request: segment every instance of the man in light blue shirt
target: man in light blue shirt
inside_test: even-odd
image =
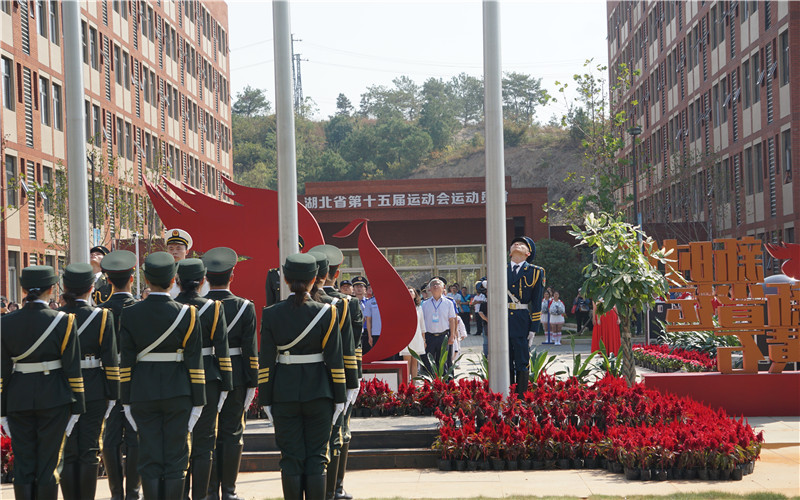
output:
[[[430,283],[428,288],[432,294],[431,298],[423,302],[421,306],[426,330],[425,335],[426,348],[425,352],[432,355],[434,360],[439,360],[441,349],[453,344],[456,338],[456,332],[457,324],[455,303],[443,295],[444,289],[444,284],[440,279],[434,278]],[[447,366],[451,362],[448,355]],[[443,343],[447,338],[447,344]]]

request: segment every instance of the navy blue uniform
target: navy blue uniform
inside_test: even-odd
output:
[[[545,283],[545,269],[529,263],[523,262],[517,273],[513,273],[511,262],[507,266],[508,279],[508,290],[510,297],[507,293],[508,309],[508,322],[510,365],[512,373],[512,381],[514,372],[528,371],[529,367],[528,334],[538,330],[541,317],[541,305]]]

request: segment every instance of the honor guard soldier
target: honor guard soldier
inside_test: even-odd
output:
[[[80,356],[74,315],[50,309],[48,303],[52,296],[58,278],[51,266],[31,266],[21,270],[20,285],[27,295],[23,309],[2,316],[0,320],[0,374],[0,424],[4,433],[10,437],[14,455],[14,492],[17,499],[57,500],[59,475],[56,470],[65,434],[69,435],[84,410],[84,386],[80,365]]]
[[[122,404],[118,401],[111,409],[106,411],[105,424],[103,429],[102,452],[104,466],[107,474],[112,500],[137,500],[140,496],[140,478],[137,470],[138,458],[138,440],[136,432],[123,414]],[[113,311],[115,338],[118,352],[121,346],[120,338],[122,309],[137,303],[131,292],[137,262],[135,254],[126,250],[117,250],[108,254],[102,261],[102,268],[112,286],[111,297],[101,306]],[[125,465],[123,473],[123,441],[125,445]],[[123,486],[123,475],[125,479]]]
[[[363,319],[360,306],[354,298],[337,290],[334,285],[339,275],[339,270],[344,258],[340,249],[332,245],[324,244],[312,248],[309,252],[320,252],[325,254],[327,258],[328,268],[323,290],[327,296],[338,299],[348,308],[339,321],[342,336],[343,356],[347,389],[347,401],[343,414],[333,427],[330,440],[331,459],[327,469],[326,499],[350,499],[353,497],[344,491],[343,484],[351,436],[350,427],[350,418],[354,404],[360,389],[360,381],[362,376],[360,356],[361,350],[361,334],[363,327]],[[337,313],[341,315],[343,311],[337,308]],[[354,350],[349,351],[351,342]]]
[[[202,357],[202,340],[196,307],[175,302],[167,293],[174,283],[176,264],[171,255],[165,252],[154,252],[145,259],[144,270],[146,282],[152,291],[145,300],[123,309],[121,323],[121,336],[120,390],[125,416],[139,434],[139,455],[138,466],[145,500],[182,498],[184,493],[184,477],[188,467],[189,451],[188,435],[197,421],[205,404],[205,376]]]
[[[317,274],[316,258],[307,254],[293,254],[288,256],[283,267],[283,276],[292,293],[286,300],[264,309],[262,316],[259,382],[259,402],[275,426],[275,440],[281,452],[280,466],[284,499],[289,500],[323,500],[325,496],[327,453],[332,424],[343,410],[346,397],[345,374],[336,308],[312,300],[309,293],[314,285]]]
[[[107,301],[112,292],[112,288],[110,284],[103,274],[102,265],[102,261],[110,252],[105,246],[99,245],[90,249],[90,263],[93,270],[94,282],[93,280],[94,289],[91,296],[92,305],[100,305]]]
[[[173,256],[175,262],[178,263],[188,257],[188,251],[192,248],[193,242],[191,235],[187,231],[177,228],[165,230],[165,242],[168,253]],[[169,291],[170,295],[173,299],[180,293],[180,288],[176,282]],[[210,290],[207,283],[197,292],[202,297]]]
[[[531,238],[524,236],[513,239],[509,250],[510,260],[507,267],[508,327],[512,385],[516,380],[518,394],[521,399],[528,387],[530,357],[528,347],[528,343],[538,329],[541,316],[541,305],[545,282],[545,269],[532,264],[535,254],[535,244]]]
[[[213,456],[212,470],[208,493],[209,500],[220,500],[220,486],[223,500],[242,500],[235,492],[235,486],[238,475],[243,446],[244,414],[253,400],[258,382],[258,355],[256,335],[257,321],[253,303],[230,292],[230,285],[234,277],[233,270],[239,258],[233,249],[225,247],[219,247],[210,250],[203,255],[202,260],[207,269],[206,278],[211,288],[205,298],[222,301],[227,324],[228,343],[233,377],[233,387],[224,402],[218,416],[216,446]]]
[[[76,330],[81,356],[80,364],[84,381],[84,395],[86,412],[81,416],[71,434],[66,440],[62,458],[63,462],[60,485],[65,500],[90,500],[95,498],[99,463],[100,439],[104,416],[114,405],[119,395],[119,368],[113,314],[109,309],[93,307],[88,303],[96,277],[90,264],[76,263],[67,266],[63,276],[65,306],[58,310],[74,315]]]
[[[206,268],[200,259],[192,258],[179,261],[177,272],[181,293],[174,299],[179,303],[193,305],[198,309],[197,317],[202,329],[202,350],[205,374],[206,405],[192,432],[191,438],[190,477],[187,476],[185,490],[188,496],[189,484],[191,483],[192,500],[201,500],[206,498],[211,473],[212,455],[216,441],[217,414],[232,387],[232,366],[228,349],[227,326],[221,301],[201,298],[196,291],[205,283]]]
[[[269,306],[281,301],[280,292],[281,277],[280,276],[280,268],[273,268],[268,271],[265,288],[266,292],[266,305]],[[302,236],[298,236],[298,251],[302,251],[304,247],[304,241]],[[278,247],[280,246],[278,241]]]

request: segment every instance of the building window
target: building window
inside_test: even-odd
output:
[[[149,71],[143,67],[142,74],[142,91],[145,103],[150,103],[149,88]]]
[[[760,68],[760,55],[757,51],[751,58],[752,65],[753,97],[753,104],[760,102],[760,84],[763,77],[762,72]]]
[[[121,2],[121,6],[120,13],[122,18],[126,20],[128,19],[128,3],[127,1],[123,1]]]
[[[755,145],[754,150],[755,172],[754,171],[755,179],[755,193],[762,193],[764,184],[764,176],[763,159],[762,144],[760,143]]]
[[[157,104],[156,95],[156,82],[157,84],[155,73],[154,71],[150,71],[150,83],[149,81],[150,88],[150,97],[152,106]]]
[[[19,269],[19,252],[13,251],[8,251],[8,265],[9,301],[14,302],[19,302],[18,285],[18,281],[19,277],[18,273]]]
[[[123,63],[122,67],[122,71],[124,78],[124,85],[126,90],[130,90],[130,59],[129,54],[125,51],[123,51],[123,57],[122,61]]]
[[[721,123],[727,123],[727,109],[729,104],[731,100],[731,96],[728,91],[727,80],[726,78],[722,78],[720,89],[721,94],[721,98],[723,101],[722,106]]]
[[[62,89],[60,85],[53,83],[52,87],[53,99],[53,123],[54,127],[58,130],[63,130],[62,100]]]
[[[12,6],[12,1],[10,0],[0,0],[0,8],[4,14],[5,13],[11,15],[12,11],[11,4]]]
[[[49,82],[45,77],[40,77],[40,112],[41,122],[43,125],[50,126],[51,122],[50,117],[50,103]]]
[[[92,69],[99,70],[99,61],[98,38],[98,31],[93,27],[89,27],[89,55]]]
[[[55,0],[50,0],[50,36],[51,42],[56,45],[60,45],[60,38],[59,15],[59,7],[60,3]]]
[[[46,0],[39,0],[36,6],[36,10],[38,18],[38,34],[43,37],[47,39],[48,35],[47,10],[48,9]]]
[[[125,155],[128,160],[133,160],[132,133],[131,124],[125,121]]]
[[[122,118],[117,117],[116,121],[117,137],[117,151],[119,157],[124,157],[124,126]]]
[[[15,109],[14,74],[13,62],[9,59],[5,57],[2,57],[2,75],[3,97],[4,106],[5,108],[13,111]]]
[[[91,142],[91,123],[90,119],[91,107],[89,101],[85,101],[84,117],[85,129],[85,136],[87,142]]]
[[[93,139],[93,144],[98,145],[101,141],[102,134],[100,118],[100,107],[96,105],[92,105],[92,109]]]
[[[781,74],[781,87],[789,82],[789,49],[788,30],[787,30],[780,34],[780,52]]]
[[[115,79],[117,84],[122,85],[121,56],[121,51],[119,45],[114,45],[113,52],[113,66],[115,73]]]
[[[744,91],[744,97],[743,108],[746,109],[750,107],[751,101],[751,80],[750,61],[745,61],[743,64],[743,71],[744,79],[743,83]]]
[[[782,157],[784,165],[784,182],[788,183],[792,181],[792,165],[791,142],[791,130],[786,130],[782,132],[782,146],[783,152]]]
[[[89,64],[89,53],[88,42],[87,25],[85,21],[81,21],[81,27],[83,59],[83,64]]]
[[[9,154],[5,154],[5,170],[7,190],[7,206],[18,206],[18,183],[17,162],[17,158]]]
[[[752,152],[752,148],[747,148],[745,151],[745,178],[744,180],[746,192],[747,195],[752,195],[754,186],[753,179],[753,171]]]
[[[48,190],[48,188],[52,188],[53,177],[53,173],[52,168],[44,166],[42,168],[42,187]],[[50,214],[50,199],[45,193],[41,193],[43,202],[43,210],[45,214]]]

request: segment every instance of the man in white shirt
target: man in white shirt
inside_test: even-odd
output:
[[[422,309],[426,332],[425,331],[426,354],[431,354],[435,362],[439,361],[441,349],[453,344],[456,338],[457,319],[456,312],[452,302],[443,296],[444,284],[440,279],[432,279],[428,287],[431,297],[422,303]],[[451,363],[448,353],[447,367]],[[427,359],[425,359],[427,368],[430,372],[431,367],[427,365]],[[447,344],[443,345],[446,337]]]

